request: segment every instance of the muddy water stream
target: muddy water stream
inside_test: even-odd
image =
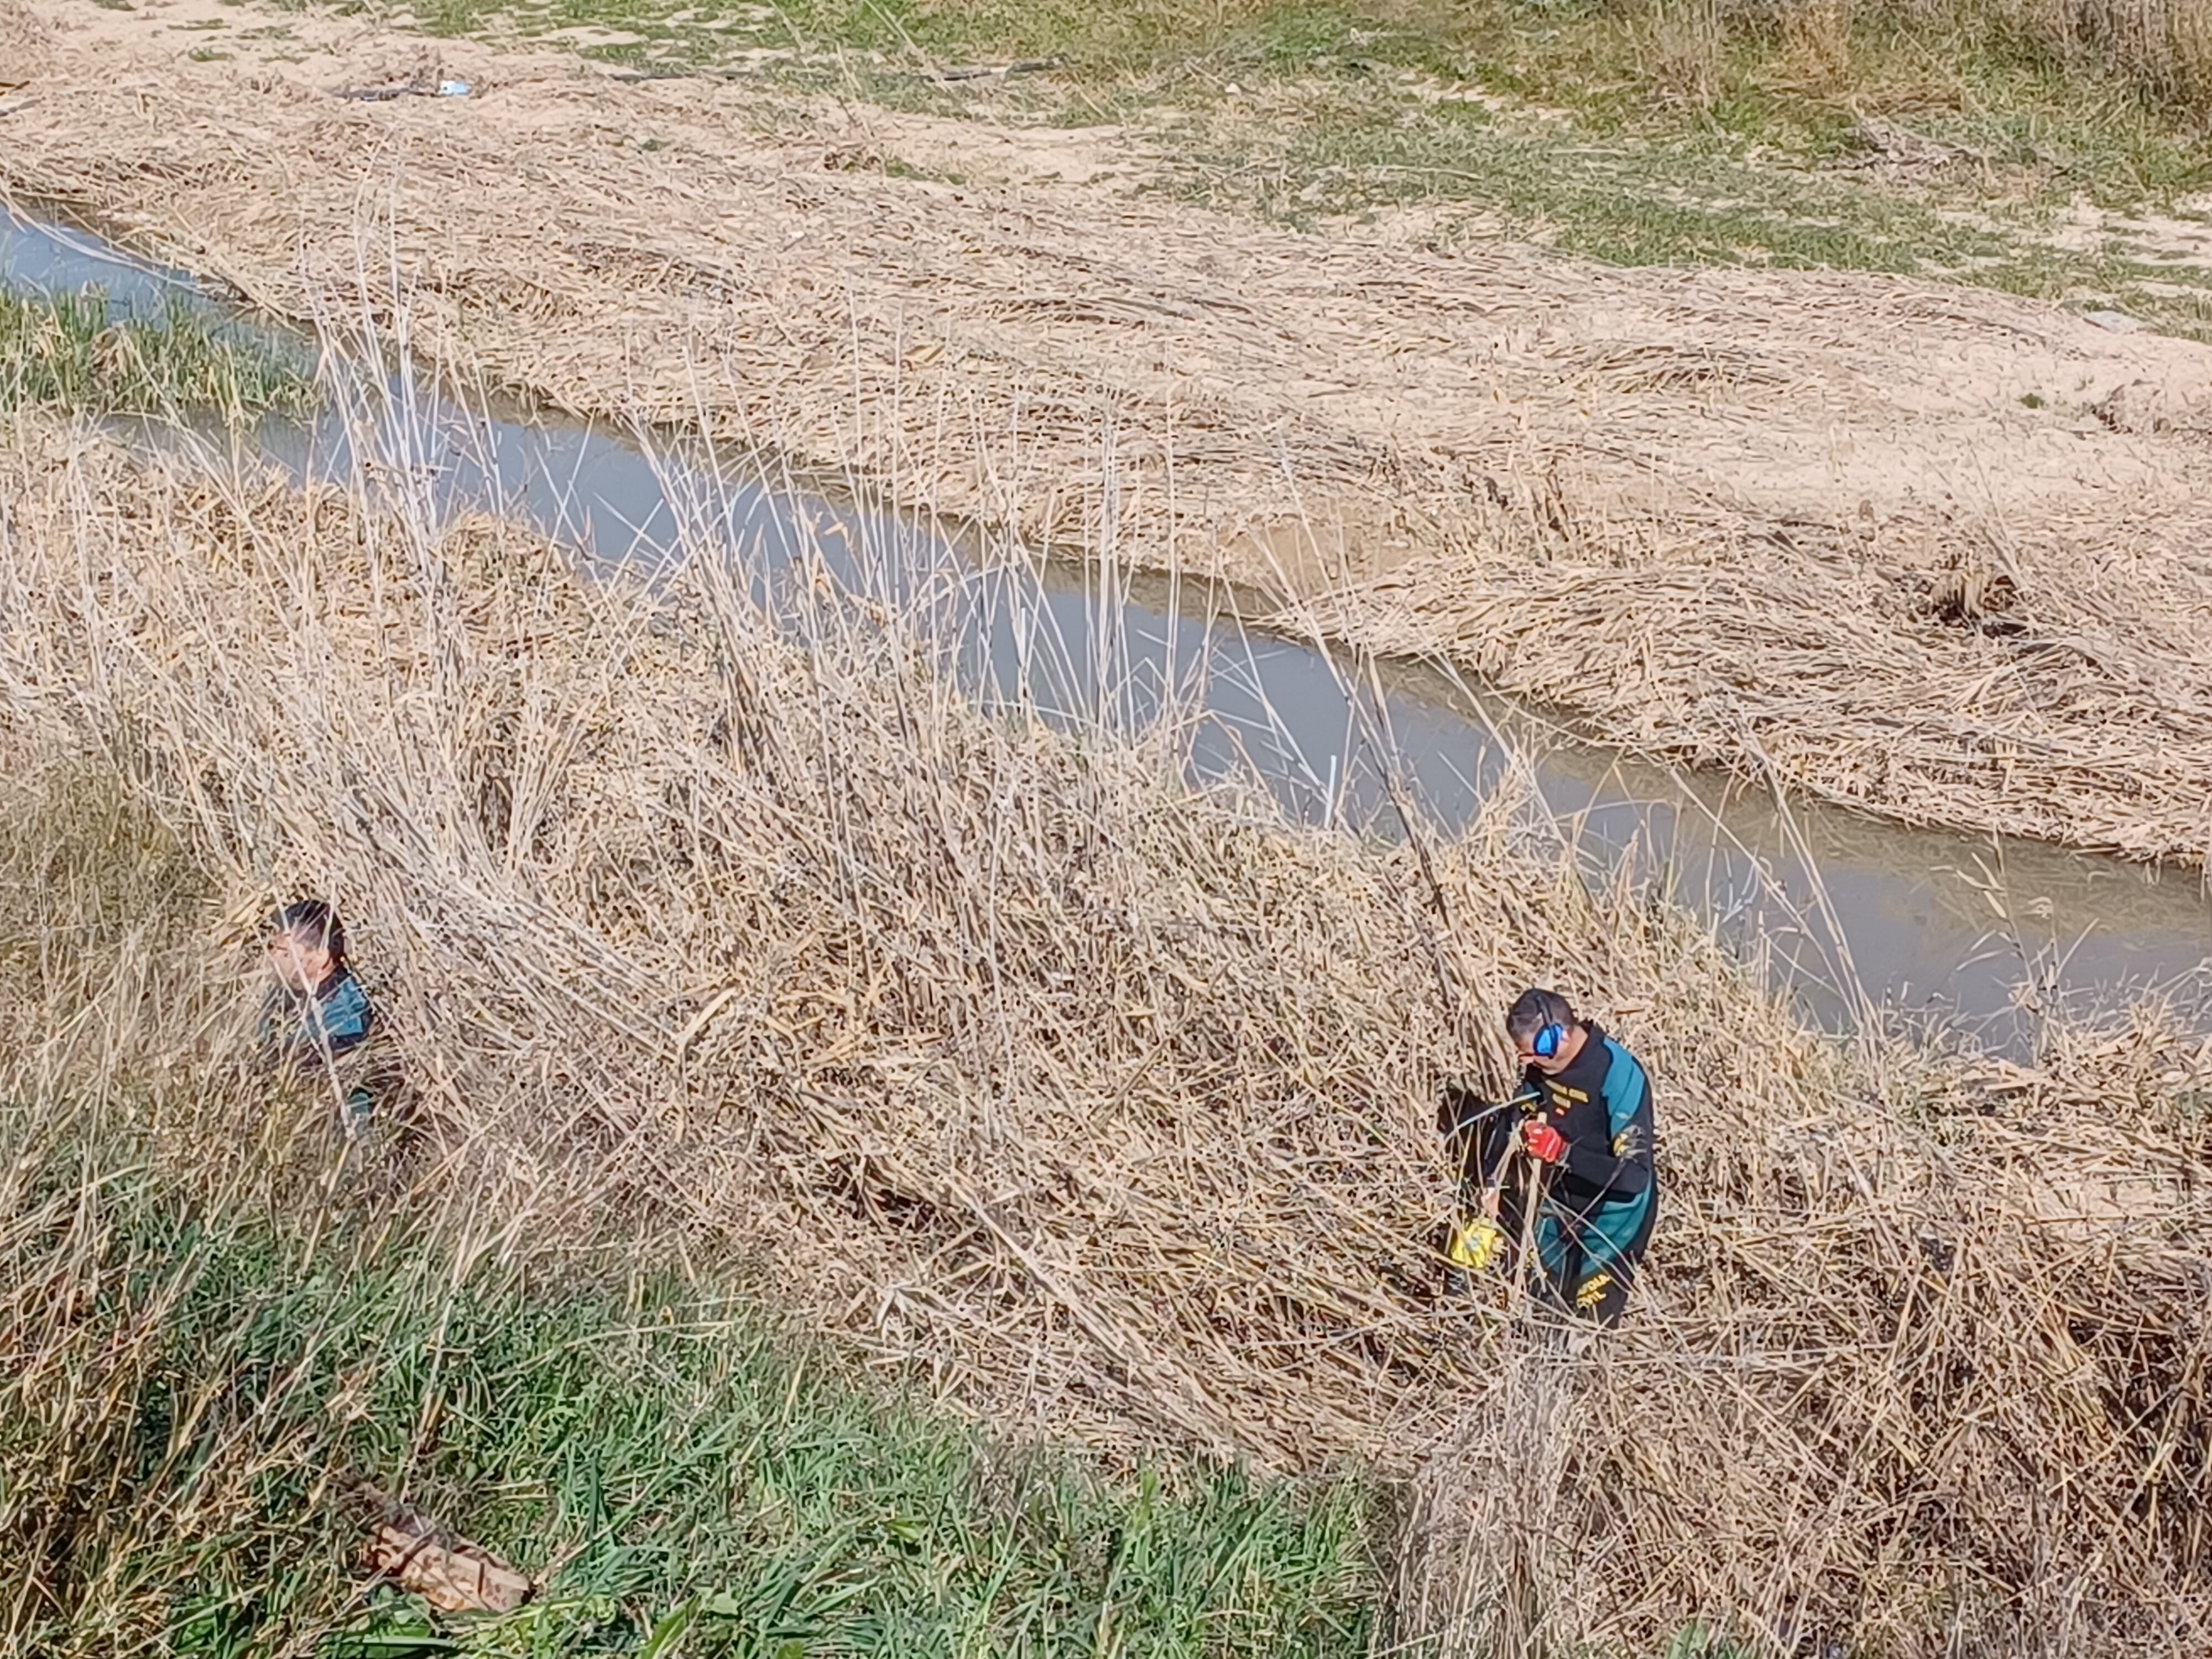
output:
[[[427,517],[484,508],[532,524],[599,567],[647,566],[714,549],[752,574],[764,595],[798,561],[822,559],[840,581],[922,617],[955,672],[984,696],[1024,696],[1066,718],[1130,730],[1173,718],[1199,779],[1255,768],[1293,819],[1396,833],[1392,785],[1445,828],[1463,823],[1508,768],[1525,768],[1595,868],[1628,863],[1776,966],[1814,1017],[1838,1026],[1870,1004],[2008,1051],[2032,1044],[2036,1008],[2118,1002],[2150,989],[2169,994],[2196,1017],[2212,1001],[2212,900],[2194,872],[2160,872],[2040,845],[1912,830],[1737,781],[1638,763],[1430,664],[1389,663],[1370,674],[1339,653],[1244,626],[1234,595],[1201,584],[1114,574],[1094,565],[992,557],[977,540],[780,478],[752,456],[715,456],[679,435],[659,440],[443,398],[404,374],[340,392],[312,422],[270,422],[220,444],[143,428],[145,442],[189,446],[210,464],[272,463],[295,478],[368,477]],[[240,331],[265,326],[207,295],[187,274],[140,264],[84,233],[0,212],[0,286],[56,291],[100,285],[119,313],[204,304]]]

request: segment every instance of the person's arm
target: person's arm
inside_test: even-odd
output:
[[[1517,1106],[1486,1102],[1468,1091],[1455,1086],[1447,1090],[1438,1111],[1438,1125],[1459,1164],[1462,1188],[1470,1200],[1493,1188],[1502,1164],[1516,1144],[1520,1115]],[[1524,1080],[1522,1094],[1530,1092]]]
[[[1652,1140],[1648,1081],[1640,1066],[1624,1048],[1617,1048],[1602,1090],[1607,1111],[1608,1138],[1604,1145],[1586,1139],[1567,1143],[1562,1163],[1575,1178],[1620,1198],[1632,1197],[1649,1189],[1652,1177]]]

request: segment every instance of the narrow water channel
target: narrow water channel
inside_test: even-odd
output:
[[[1445,830],[1464,823],[1508,767],[1525,768],[1588,859],[1664,879],[1674,896],[1776,964],[1814,1018],[1838,1026],[1869,1004],[2010,1052],[2032,1044],[2037,1008],[2116,1004],[2148,991],[2169,995],[2199,1024],[2212,1024],[2212,901],[2195,872],[2160,872],[2033,843],[1920,832],[1733,781],[1638,763],[1468,684],[1444,665],[1392,661],[1368,672],[1339,653],[1244,626],[1232,594],[1201,584],[1103,572],[1093,565],[994,557],[982,542],[780,479],[752,457],[714,456],[680,435],[652,441],[586,423],[464,407],[406,377],[336,392],[324,414],[195,446],[209,463],[272,465],[295,478],[354,478],[364,465],[428,515],[486,509],[530,523],[602,568],[720,552],[769,586],[795,559],[824,558],[840,580],[925,614],[952,668],[985,696],[1024,696],[1067,716],[1130,729],[1175,717],[1197,778],[1254,768],[1295,820],[1395,832],[1393,787]],[[207,296],[189,275],[143,264],[80,231],[0,212],[0,286],[55,292],[100,285],[119,313],[204,304],[241,331],[268,325]],[[147,428],[142,440],[176,446],[179,434]]]

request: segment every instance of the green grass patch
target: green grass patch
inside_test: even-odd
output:
[[[1874,271],[1963,282],[2048,300],[2117,305],[2172,332],[2203,337],[2212,296],[2212,270],[2151,263],[2118,242],[2069,250],[2049,235],[2049,215],[2032,204],[1985,199],[1966,209],[1934,192],[1884,190],[1838,173],[1750,162],[1722,135],[1675,140],[1596,138],[1573,128],[1538,131],[1472,101],[1440,101],[1389,116],[1370,103],[1364,115],[1313,111],[1315,100],[1344,100],[1342,91],[1306,88],[1285,100],[1252,100],[1249,113],[1197,112],[1181,118],[1171,131],[1178,166],[1152,186],[1202,204],[1313,230],[1395,214],[1417,214],[1420,235],[1439,246],[1501,234],[1607,263],[1628,265],[1725,265]]]
[[[282,1650],[340,1656],[801,1655],[1364,1655],[1377,1587],[1369,1559],[1370,1500],[1357,1486],[1273,1484],[1181,1461],[1115,1475],[1074,1454],[994,1445],[976,1429],[868,1382],[741,1304],[664,1276],[529,1282],[515,1273],[457,1271],[452,1255],[396,1218],[326,1224],[167,1194],[130,1155],[62,1150],[27,1182],[20,1164],[0,1248],[0,1304],[13,1309],[0,1389],[0,1557],[10,1565],[0,1647],[55,1656],[144,1652],[229,1659]],[[436,1617],[415,1598],[366,1587],[349,1566],[360,1529],[330,1490],[340,1471],[366,1474],[544,1581],[535,1601],[506,1619]]]
[[[678,0],[424,0],[408,14],[431,32],[528,37],[580,27],[636,37],[622,44],[587,46],[594,55],[705,63],[768,50],[791,53],[786,70],[880,82],[948,65],[1052,58],[1060,66],[1052,78],[1016,86],[1033,104],[1065,109],[1207,105],[1233,85],[1245,91],[1281,84],[1394,92],[1385,102],[1401,112],[1425,95],[1474,88],[1569,114],[1589,135],[1722,136],[1815,159],[1845,149],[1862,112],[1907,120],[2001,162],[2030,162],[2071,190],[2137,200],[2212,185],[2211,83],[2185,95],[2131,73],[2120,57],[2051,29],[2010,0],[1954,0],[1909,9],[1803,0],[1791,5],[1699,7],[1670,0],[1416,0],[1370,6],[1247,0],[1200,9],[1159,3],[1087,8],[1048,0],[811,0],[704,8]],[[1334,119],[1364,125],[1382,112],[1355,100],[1315,106]]]
[[[1192,1659],[1360,1659],[1379,1614],[1374,1491],[1353,1481],[1269,1481],[1181,1455],[1115,1466],[1073,1449],[1006,1443],[829,1346],[793,1333],[741,1289],[738,1262],[685,1274],[654,1263],[712,1257],[702,1240],[529,1232],[461,1194],[449,1210],[406,1189],[426,1160],[389,1148],[356,1183],[329,1184],[335,1147],[280,1098],[194,1042],[259,980],[233,981],[205,943],[227,902],[198,856],[122,783],[134,757],[127,733],[100,759],[43,767],[12,741],[0,775],[0,1652],[62,1659],[478,1656],[482,1659],[803,1659],[803,1656],[1190,1656]],[[442,1616],[356,1570],[363,1528],[337,1489],[363,1477],[533,1575],[540,1592],[512,1617]]]
[[[1609,262],[1674,264],[1746,264],[1913,273],[2052,298],[2098,298],[2177,332],[2203,334],[2212,310],[2212,271],[2060,246],[2057,222],[2082,204],[2114,212],[2163,206],[2212,186],[2212,84],[2145,65],[2144,46],[2079,39],[2009,0],[1850,7],[1835,0],[1719,8],[1679,0],[1493,0],[1309,5],[1251,0],[1215,6],[1077,7],[1059,0],[817,0],[703,9],[677,0],[426,0],[409,14],[428,31],[523,42],[565,28],[585,54],[675,73],[712,66],[932,113],[1083,125],[1111,120],[1151,134],[1162,190],[1302,226],[1415,205],[1437,209],[1440,239],[1479,223]],[[936,82],[933,69],[1050,58],[1052,71],[1001,81]],[[1868,118],[1948,161],[1895,168],[1869,137]]]
[[[118,316],[103,293],[46,295],[0,292],[0,410],[38,404],[106,414],[214,413],[234,421],[268,412],[298,412],[312,405],[316,395],[312,364],[264,341],[228,330],[204,313],[178,303],[156,317]]]

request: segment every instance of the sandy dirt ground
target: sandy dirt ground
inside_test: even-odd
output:
[[[2202,859],[2212,835],[2212,350],[1992,293],[1850,274],[1596,268],[1500,241],[1432,252],[1385,235],[1308,235],[1196,210],[1141,188],[1154,166],[1139,142],[1110,130],[1043,132],[814,105],[725,80],[623,81],[574,57],[424,40],[354,21],[174,0],[122,13],[79,0],[1,1],[0,187],[23,203],[55,202],[291,316],[404,327],[414,348],[580,412],[678,421],[886,483],[905,502],[1150,564],[1216,570],[1265,587],[1302,618],[1391,650],[1446,653],[1650,753],[1753,770],[1909,820],[2026,833],[2148,857]],[[410,76],[466,77],[471,96],[358,101],[341,93]]]

